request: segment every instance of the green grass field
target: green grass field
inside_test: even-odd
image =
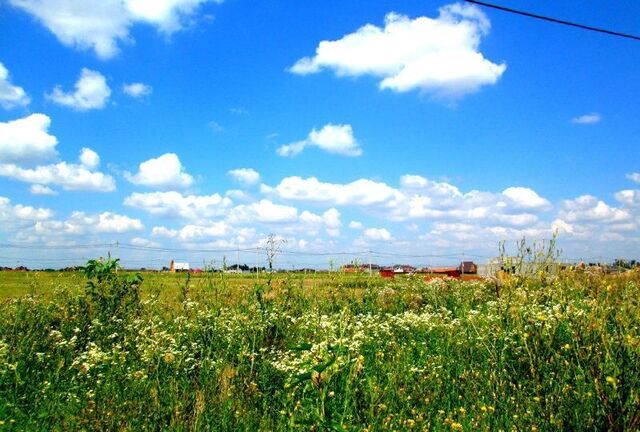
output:
[[[253,295],[254,286],[258,284],[263,285],[267,283],[268,277],[264,272],[258,275],[252,274],[195,273],[143,272],[125,271],[125,274],[140,273],[144,280],[140,292],[141,298],[147,298],[152,294],[165,304],[177,303],[181,291],[187,283],[192,297],[202,298],[219,293],[222,286],[225,290],[225,296],[220,296],[219,300],[231,305],[244,298],[247,293]],[[10,299],[26,295],[35,295],[41,297],[50,298],[60,291],[79,293],[84,288],[86,278],[83,272],[8,271],[10,272],[0,272],[0,300]],[[278,273],[273,275],[274,284],[290,283],[303,284],[305,295],[315,295],[334,287],[352,287],[358,293],[361,288],[374,285],[381,286],[385,282],[375,274],[371,278],[367,274],[311,273],[307,274],[295,273]]]
[[[276,274],[270,282],[266,275],[199,275],[144,273],[142,282],[129,272],[113,273],[101,263],[91,276],[91,286],[83,273],[0,272],[0,430],[267,430],[464,430],[545,431],[637,430],[640,426],[640,272],[634,271],[615,276],[570,269],[556,276],[541,272],[532,276],[480,281],[434,280],[412,277],[387,280],[367,276]]]

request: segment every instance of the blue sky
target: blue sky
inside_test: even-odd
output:
[[[1,243],[29,247],[3,249],[0,262],[83,258],[90,253],[72,246],[116,242],[137,247],[176,248],[185,260],[206,258],[187,250],[255,248],[271,233],[281,236],[302,261],[325,266],[326,257],[315,253],[368,250],[418,255],[477,255],[478,261],[496,254],[499,240],[549,238],[556,230],[566,258],[638,257],[640,212],[639,105],[640,43],[547,23],[461,3],[431,2],[350,1],[251,3],[239,0],[112,0],[104,2],[60,0],[10,0],[0,5],[0,198]],[[570,0],[549,3],[509,0],[503,5],[629,33],[639,33],[640,5],[595,1],[580,9]],[[123,257],[142,262],[179,253],[122,250]]]

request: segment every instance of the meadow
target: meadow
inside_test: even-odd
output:
[[[94,261],[84,273],[0,273],[0,430],[98,430],[121,431],[156,430],[311,430],[366,431],[399,430],[473,431],[639,430],[640,424],[640,271],[610,275],[591,269],[566,269],[554,275],[541,271],[525,276],[469,281],[411,276],[386,280],[364,274],[283,274],[251,276],[206,273],[201,275],[118,272],[114,261]]]

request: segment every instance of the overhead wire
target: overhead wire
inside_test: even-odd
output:
[[[194,254],[222,254],[241,253],[262,254],[267,252],[268,248],[264,247],[222,248],[172,248],[149,246],[121,244],[117,242],[110,243],[67,245],[26,244],[5,243],[0,244],[0,249],[11,249],[35,251],[50,250],[85,251],[103,248],[107,248],[114,252],[121,250],[135,252],[160,252],[185,255]],[[401,253],[371,250],[331,251],[322,252],[316,251],[306,251],[287,249],[278,249],[275,254],[280,256],[301,257],[355,257],[377,259],[411,259],[415,260],[430,259],[453,260],[463,260],[470,258],[492,260],[495,256],[469,253],[465,251],[439,254]],[[50,258],[36,257],[35,258],[0,256],[2,260],[25,262],[73,262],[86,261],[88,257],[84,254],[80,256],[67,258],[55,257]],[[595,256],[589,257],[585,256],[580,258],[568,257],[560,258],[566,262],[612,262],[615,258],[604,256]],[[165,262],[163,258],[149,258],[147,259],[134,257],[126,262]]]
[[[465,0],[466,2],[506,12],[541,20],[582,29],[590,31],[597,32],[609,35],[633,40],[640,41],[640,36],[606,29],[565,20],[516,9],[503,6],[478,0]]]

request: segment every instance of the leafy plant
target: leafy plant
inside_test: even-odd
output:
[[[85,287],[85,292],[96,314],[99,319],[121,318],[126,317],[136,312],[140,305],[140,289],[143,279],[139,273],[120,273],[119,259],[112,259],[110,254],[107,259],[89,260],[86,265],[84,272],[87,280]]]

